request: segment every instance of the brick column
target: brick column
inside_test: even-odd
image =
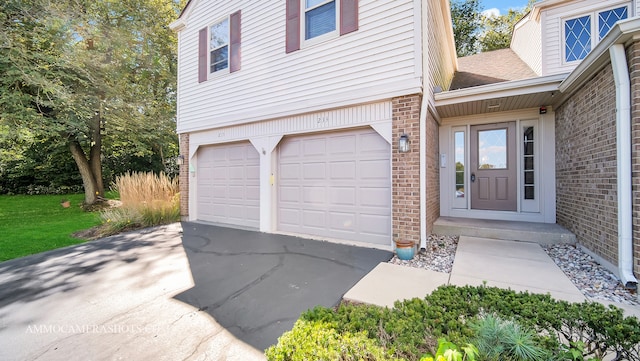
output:
[[[420,239],[420,148],[420,124],[419,120],[421,101],[421,95],[416,94],[392,99],[392,233],[394,241],[400,239],[418,243]],[[406,153],[399,153],[397,147],[398,140],[403,133],[409,137],[410,145],[410,151]]]
[[[426,160],[426,201],[426,226],[427,234],[433,233],[433,225],[440,215],[440,172],[439,149],[439,124],[431,112],[427,112],[426,127],[424,136],[426,136],[426,150],[425,154]]]
[[[184,156],[183,164],[179,168],[179,179],[180,201],[180,210],[181,218],[184,222],[188,219],[189,211],[189,133],[179,134],[179,139],[180,155]]]

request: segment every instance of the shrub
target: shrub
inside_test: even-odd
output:
[[[340,333],[328,322],[298,320],[291,331],[286,332],[279,339],[277,345],[269,347],[264,353],[269,361],[304,361],[308,360],[329,361],[344,361],[355,360],[374,361],[393,360],[374,340],[367,338],[365,332],[354,333],[346,332]]]
[[[549,355],[545,350],[536,344],[534,334],[529,330],[524,328],[516,322],[511,320],[505,320],[498,316],[491,314],[487,314],[480,317],[479,321],[473,323],[472,327],[476,334],[473,342],[477,347],[483,359],[499,361],[503,360],[526,361],[534,361],[546,359]]]
[[[620,309],[591,302],[574,304],[555,300],[548,295],[522,293],[491,287],[471,287],[442,286],[423,299],[415,299],[398,302],[390,309],[367,305],[342,304],[334,310],[318,307],[303,314],[300,318],[307,321],[320,321],[334,325],[337,332],[364,333],[367,337],[378,340],[380,345],[398,357],[414,360],[427,353],[435,353],[436,339],[444,337],[456,344],[465,344],[478,335],[480,318],[484,313],[494,314],[502,320],[496,327],[503,332],[506,327],[506,336],[501,336],[502,346],[524,354],[526,348],[512,349],[524,345],[538,348],[545,351],[555,360],[578,360],[578,352],[583,359],[592,358],[602,359],[608,356],[621,360],[640,361],[640,322],[634,317],[624,317]],[[529,355],[533,360],[538,353],[535,351]]]

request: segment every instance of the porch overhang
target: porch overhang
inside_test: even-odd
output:
[[[559,94],[559,86],[568,74],[558,74],[549,76],[503,82],[444,92],[435,94],[435,106],[440,118],[446,118],[515,110],[552,105],[555,97]]]

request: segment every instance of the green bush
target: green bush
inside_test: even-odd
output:
[[[472,342],[477,346],[479,353],[484,359],[492,361],[512,360],[517,361],[543,361],[549,357],[548,353],[542,348],[538,346],[533,333],[516,322],[512,320],[505,320],[498,316],[491,314],[480,316],[480,319],[472,325],[476,335]]]
[[[271,361],[304,361],[308,360],[327,361],[349,361],[353,360],[374,361],[395,360],[386,353],[374,340],[367,338],[366,332],[352,333],[348,332],[340,333],[330,324],[326,322],[298,320],[291,331],[287,332],[280,337],[277,345],[272,346],[265,351],[266,358]]]
[[[338,333],[348,332],[353,334],[362,332],[397,357],[414,360],[427,353],[434,354],[437,346],[436,339],[444,337],[456,344],[466,344],[478,335],[477,325],[482,315],[488,313],[495,314],[503,320],[514,320],[521,328],[518,335],[527,338],[531,344],[546,350],[554,360],[579,360],[575,355],[580,352],[582,358],[603,358],[608,355],[621,360],[640,361],[640,322],[634,317],[624,317],[620,309],[590,302],[575,304],[555,300],[548,295],[522,293],[491,287],[470,287],[442,286],[422,300],[415,299],[398,302],[390,309],[367,305],[342,304],[334,310],[318,307],[303,314],[300,318],[307,321],[319,321],[333,325]],[[531,330],[533,334],[526,334],[525,330]],[[516,337],[508,342],[518,342]]]

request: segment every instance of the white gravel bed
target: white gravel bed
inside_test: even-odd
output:
[[[546,252],[584,295],[592,299],[609,301],[632,305],[640,305],[636,293],[624,288],[620,281],[610,272],[599,264],[590,256],[575,246],[574,245],[560,244],[543,247]]]
[[[430,235],[427,241],[426,250],[422,250],[410,261],[401,260],[395,256],[388,263],[425,269],[438,272],[447,273],[451,273],[458,242],[458,236],[444,236]]]
[[[600,265],[590,256],[573,245],[562,244],[543,247],[545,251],[584,295],[590,299],[616,302],[631,305],[640,305],[637,294],[623,287],[619,280],[610,272]],[[389,263],[445,273],[451,273],[455,257],[459,236],[446,236],[430,235],[427,241],[426,250],[421,250],[412,260],[404,261],[394,256]]]

